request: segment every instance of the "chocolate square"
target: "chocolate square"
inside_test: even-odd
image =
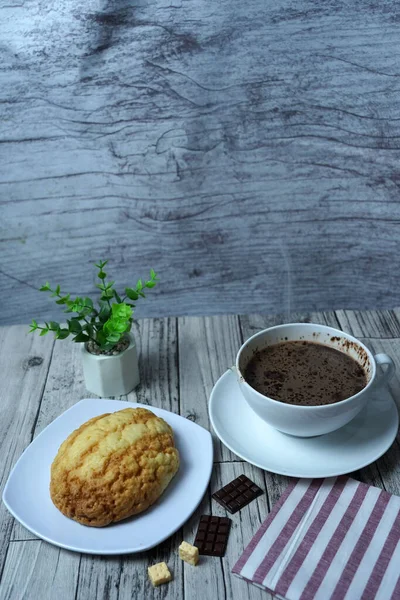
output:
[[[244,475],[242,475],[237,478],[213,494],[212,497],[232,514],[235,513],[259,496],[264,493],[262,489]]]
[[[209,515],[202,515],[199,524],[196,536],[193,545],[199,549],[199,554],[221,557],[225,554],[231,524],[231,520],[226,517],[217,517]]]

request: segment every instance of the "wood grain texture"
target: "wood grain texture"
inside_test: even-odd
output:
[[[196,511],[177,533],[155,548],[145,553],[119,557],[81,556],[42,542],[13,521],[2,503],[0,507],[2,574],[0,580],[0,600],[52,600],[61,596],[67,600],[127,600],[132,597],[150,600],[194,600],[200,597],[204,600],[234,600],[241,597],[251,600],[272,600],[269,595],[233,576],[230,571],[242,551],[279,498],[290,479],[263,471],[242,461],[215,440],[215,463],[209,488]],[[285,315],[271,317],[255,314],[239,316],[162,318],[138,320],[134,332],[140,356],[141,386],[123,399],[166,408],[209,428],[207,402],[214,383],[233,362],[241,342],[258,330],[286,321]],[[80,365],[80,346],[69,341],[53,343],[50,337],[26,336],[26,326],[0,328],[0,368],[9,375],[3,381],[1,396],[2,417],[0,421],[2,464],[1,480],[3,486],[10,469],[27,444],[50,422],[80,398],[90,396],[85,388]],[[400,337],[398,333],[400,310],[356,312],[352,311],[293,313],[294,321],[323,323],[349,331],[361,338],[374,353],[385,352],[392,355],[398,371],[390,384],[390,390],[398,405],[400,400]],[[183,539],[192,544],[201,514],[227,515],[233,520],[226,556],[222,559],[202,556],[199,566],[194,568],[178,559],[178,546]],[[234,515],[229,515],[210,495],[242,472],[265,490],[265,494]],[[390,450],[376,462],[353,475],[358,479],[400,495],[400,439],[399,435]],[[147,578],[147,566],[160,561],[167,562],[175,578],[170,584],[153,589]]]
[[[49,299],[35,290],[46,278],[74,294],[93,294],[95,260],[109,256],[114,279],[123,287],[152,267],[159,271],[163,282],[138,309],[139,316],[262,312],[394,306],[400,297],[399,266],[400,110],[398,100],[400,74],[398,12],[397,3],[299,0],[243,3],[222,0],[216,7],[203,0],[143,1],[133,4],[125,0],[74,2],[9,1],[0,5],[1,68],[0,73],[0,121],[1,285],[4,292],[0,322],[4,324],[59,316]]]
[[[231,529],[225,557],[221,560],[225,586],[225,593],[224,600],[244,597],[249,600],[272,600],[271,595],[233,576],[231,571],[238,558],[269,512],[268,495],[265,493],[237,513],[232,515],[212,499],[212,514],[229,517],[232,521]],[[244,462],[229,462],[216,464],[214,470],[211,482],[211,493],[216,491],[243,473],[265,491],[264,471]],[[215,569],[215,563],[212,558],[205,557],[211,564]],[[212,597],[211,588],[207,596]],[[193,592],[189,597],[195,597]]]
[[[129,556],[106,557],[82,555],[79,570],[78,584],[76,590],[76,598],[82,600],[102,598],[109,600],[130,600],[134,598],[141,598],[155,600],[160,600],[164,598],[183,600],[183,566],[177,552],[181,539],[181,533],[178,532],[165,542],[145,553],[136,554]],[[165,560],[174,578],[169,584],[154,588],[148,577],[147,567]]]
[[[134,335],[139,358],[140,386],[127,395],[126,400],[151,405],[174,412],[179,413],[178,369],[177,328],[177,320],[172,318],[142,319],[134,323],[132,331]]]
[[[242,343],[239,329],[238,318],[231,316],[223,316],[219,317],[183,317],[178,320],[179,356],[179,375],[181,414],[196,423],[212,431],[208,414],[208,401],[214,385],[221,375],[230,367],[234,365],[237,352]],[[240,460],[220,442],[216,435],[213,433],[215,460]]]
[[[26,326],[15,326],[8,328],[0,328],[0,371],[2,375],[0,391],[0,493],[2,493],[9,474],[22,453],[32,440],[40,408],[40,404],[48,373],[54,343],[52,339],[28,335]],[[0,506],[0,577],[3,568],[8,545],[11,535],[14,520],[1,501]]]
[[[53,600],[57,598],[64,598],[70,600],[74,598],[80,561],[82,557],[77,553],[69,552],[53,546],[39,540],[11,542],[9,547],[0,588],[0,596],[2,600],[36,600],[40,598],[44,600]]]
[[[400,337],[400,321],[399,319],[400,313],[399,309],[387,310],[362,311],[358,312],[345,310],[339,310],[335,312],[341,329],[351,334],[356,337],[369,337],[382,339],[387,338],[393,338]]]

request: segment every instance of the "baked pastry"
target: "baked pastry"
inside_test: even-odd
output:
[[[101,527],[121,520],[144,511],[156,501],[164,491],[179,468],[179,454],[174,445],[173,432],[168,424],[149,410],[141,408],[129,408],[113,413],[109,413],[90,419],[69,435],[60,447],[51,467],[50,495],[55,506],[66,516],[88,526]]]

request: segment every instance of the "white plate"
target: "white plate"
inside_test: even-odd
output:
[[[11,472],[3,493],[3,501],[10,512],[23,526],[42,539],[63,548],[84,553],[108,555],[139,552],[152,548],[170,536],[183,525],[199,504],[207,488],[211,474],[213,461],[212,439],[209,432],[189,420],[170,412],[154,407],[135,403],[100,399],[85,399],[74,405],[43,430],[24,452]],[[49,492],[50,467],[60,445],[69,434],[87,420],[98,415],[128,408],[140,407],[148,409],[164,419],[174,430],[175,443],[179,451],[181,462],[179,470],[164,493],[156,503],[143,513],[115,524],[102,528],[86,527],[64,516],[52,503]]]
[[[261,420],[248,405],[241,393],[234,373],[229,370],[216,383],[210,397],[209,412],[212,425],[217,435],[224,444],[237,455],[246,461],[268,471],[288,476],[310,478],[319,478],[335,476],[357,470],[373,462],[385,453],[396,437],[399,421],[396,405],[386,389],[381,389],[378,395],[372,396],[365,409],[348,424],[335,432],[312,438],[298,438],[279,432]]]

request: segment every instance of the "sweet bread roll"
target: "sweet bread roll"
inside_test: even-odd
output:
[[[163,419],[158,417],[149,410],[141,408],[128,408],[123,410],[106,414],[90,419],[69,435],[60,447],[57,455],[51,466],[50,496],[55,506],[66,516],[88,526],[101,527],[121,520],[144,511],[156,501],[164,491],[179,468],[179,454],[174,445],[173,433],[171,428]]]

